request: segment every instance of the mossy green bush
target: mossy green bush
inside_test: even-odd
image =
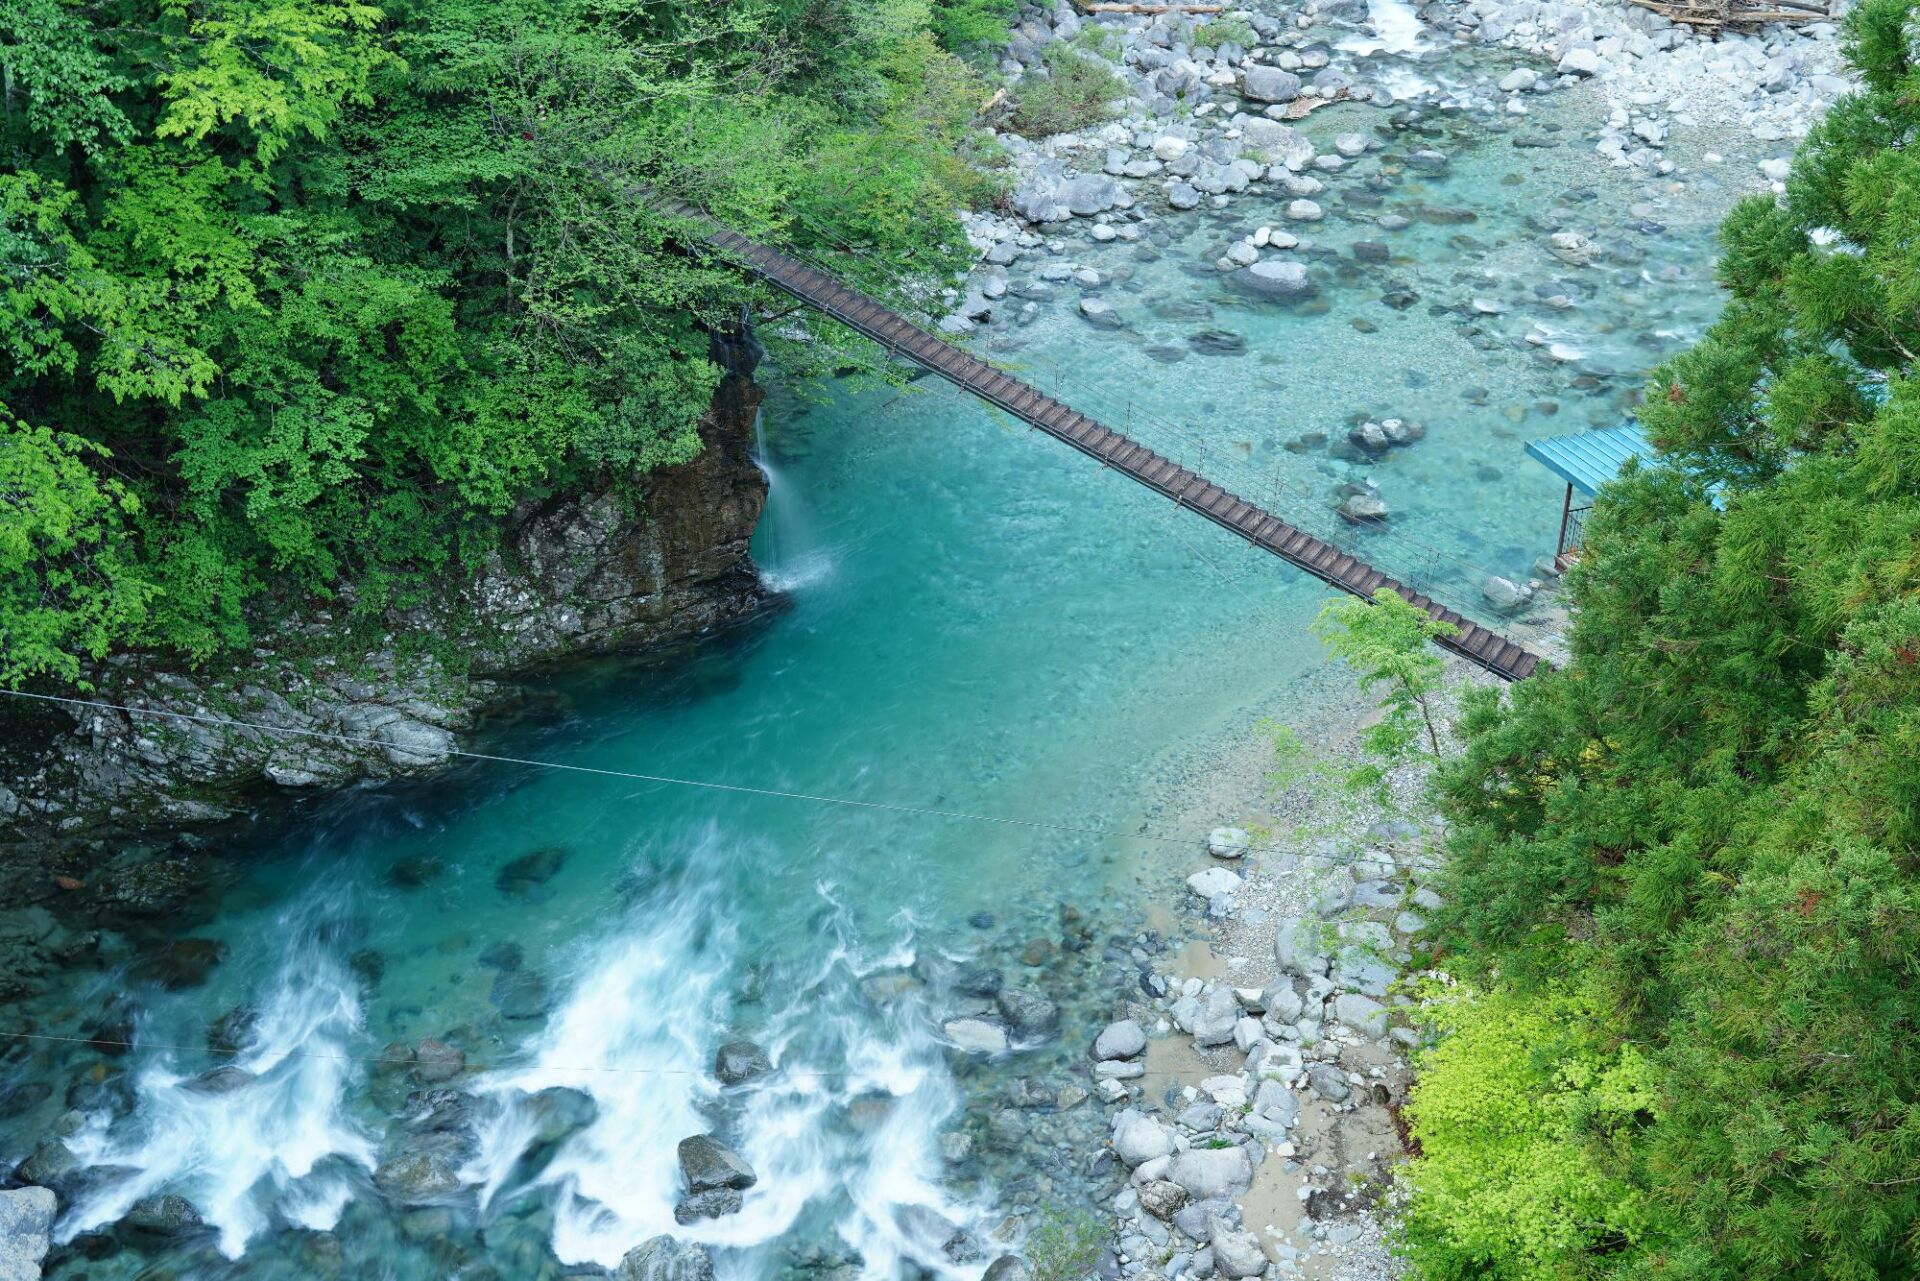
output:
[[[1118,100],[1125,96],[1126,85],[1110,64],[1098,58],[1056,44],[1049,50],[1043,71],[1028,72],[1014,90],[1015,107],[1009,122],[1014,131],[1034,139],[1083,129],[1116,117]]]

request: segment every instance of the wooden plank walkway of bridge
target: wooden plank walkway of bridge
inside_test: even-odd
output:
[[[1092,458],[1339,589],[1368,600],[1380,589],[1389,588],[1455,632],[1434,642],[1510,682],[1531,676],[1542,661],[1533,652],[1449,609],[1325,541],[1298,528],[949,343],[865,295],[787,255],[742,236],[688,205],[663,200],[656,202],[664,211],[695,221],[712,247],[797,299]]]

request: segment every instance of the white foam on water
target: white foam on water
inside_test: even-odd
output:
[[[251,1239],[269,1227],[277,1216],[309,1228],[331,1228],[353,1194],[342,1164],[373,1169],[375,1145],[347,1113],[346,1098],[360,1075],[352,1042],[362,1023],[356,980],[296,920],[281,920],[294,935],[282,967],[262,1001],[248,1044],[229,1062],[253,1078],[216,1093],[196,1086],[196,1076],[175,1070],[170,1050],[136,1071],[134,1112],[118,1124],[94,1123],[68,1142],[81,1164],[129,1171],[82,1196],[59,1226],[60,1240],[120,1219],[137,1200],[163,1192],[185,1197],[216,1232],[221,1253],[239,1259]]]
[[[938,1132],[959,1104],[924,1007],[911,993],[881,1003],[867,999],[860,980],[912,964],[913,921],[902,914],[893,941],[867,953],[852,945],[850,919],[827,885],[820,951],[811,969],[768,977],[762,1024],[752,1033],[776,1065],[773,1075],[727,1091],[709,1074],[717,1045],[731,1038],[725,1004],[746,940],[729,914],[722,887],[711,879],[638,904],[592,949],[562,1007],[533,1045],[530,1065],[493,1074],[478,1087],[507,1105],[482,1137],[481,1154],[468,1169],[486,1203],[518,1194],[512,1175],[532,1136],[519,1103],[537,1090],[563,1085],[592,1095],[597,1119],[565,1141],[532,1181],[554,1204],[553,1249],[563,1263],[614,1266],[633,1246],[662,1233],[714,1247],[722,1276],[758,1275],[751,1253],[805,1224],[829,1228],[862,1257],[866,1276],[894,1276],[911,1259],[957,1281],[974,1281],[982,1267],[954,1265],[939,1253],[946,1235],[925,1225],[971,1226],[982,1213],[949,1201],[939,1188]],[[677,1149],[681,1138],[711,1132],[737,1151],[758,1175],[737,1213],[680,1225],[672,1213],[683,1192]],[[728,858],[760,858],[709,829],[689,866],[712,869]],[[940,1217],[928,1219],[901,1214],[917,1204]],[[590,1071],[595,1064],[641,1071]]]
[[[1345,37],[1336,43],[1336,48],[1364,56],[1376,53],[1404,54],[1423,52],[1429,47],[1426,41],[1427,29],[1419,18],[1413,6],[1403,0],[1368,0],[1369,24],[1375,33],[1373,37],[1358,35]]]
[[[1440,92],[1440,85],[1421,76],[1406,64],[1395,64],[1382,69],[1376,77],[1379,84],[1386,89],[1395,102],[1431,96]]]

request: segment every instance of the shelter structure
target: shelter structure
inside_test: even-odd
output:
[[[1614,478],[1630,459],[1653,458],[1656,452],[1638,424],[1631,422],[1617,426],[1529,442],[1524,451],[1566,482],[1563,516],[1555,552],[1555,568],[1562,571],[1578,557],[1584,520],[1601,485]]]

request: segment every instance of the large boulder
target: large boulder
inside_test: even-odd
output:
[[[1234,286],[1244,292],[1261,298],[1287,303],[1303,301],[1317,295],[1318,288],[1304,265],[1293,261],[1265,260],[1235,272],[1230,279]]]
[[[1317,920],[1297,916],[1282,918],[1275,929],[1275,958],[1283,973],[1312,978],[1325,976],[1328,962],[1321,945],[1321,926]]]
[[[1288,103],[1299,97],[1302,82],[1298,76],[1281,68],[1257,65],[1248,67],[1244,76],[1242,95],[1249,100],[1266,103]]]
[[[1239,890],[1243,883],[1239,876],[1223,867],[1214,866],[1206,868],[1189,876],[1187,882],[1189,889],[1200,898],[1210,900],[1217,896],[1233,894]]]
[[[614,1281],[713,1281],[714,1271],[711,1257],[703,1246],[680,1242],[669,1236],[659,1235],[627,1252],[613,1273]]]
[[[1257,150],[1268,164],[1279,164],[1292,171],[1303,169],[1311,163],[1315,155],[1315,148],[1311,140],[1292,126],[1262,117],[1254,117],[1247,120],[1242,127],[1242,138],[1248,146]]]
[[[57,1199],[53,1192],[43,1187],[26,1187],[0,1192],[0,1281],[37,1281],[41,1274],[40,1266],[50,1247],[52,1221],[57,1209]]]
[[[1190,1028],[1196,1046],[1207,1047],[1224,1045],[1234,1040],[1234,1031],[1243,1013],[1232,989],[1222,984],[1208,992]]]
[[[1003,1255],[990,1264],[983,1275],[982,1281],[1033,1281],[1033,1272],[1024,1261],[1013,1255]]]
[[[1256,1092],[1253,1102],[1253,1113],[1282,1127],[1290,1127],[1298,1117],[1299,1101],[1296,1095],[1282,1082],[1275,1080],[1262,1081]]]
[[[1377,1039],[1386,1036],[1388,1022],[1388,1011],[1384,1005],[1366,995],[1347,993],[1339,996],[1334,1003],[1334,1013],[1338,1021],[1371,1038]]]
[[[694,1135],[680,1141],[678,1148],[679,1162],[689,1190],[695,1192],[718,1188],[747,1189],[755,1184],[757,1177],[751,1167],[731,1149],[709,1135]]]
[[[208,1230],[201,1213],[185,1198],[176,1194],[163,1194],[143,1198],[134,1202],[122,1219],[126,1226],[152,1236],[175,1238],[189,1237]]]
[[[1106,212],[1125,202],[1125,192],[1114,179],[1104,174],[1079,175],[1069,180],[1058,189],[1056,197],[1073,215],[1086,216]]]
[[[1174,1154],[1167,1171],[1167,1178],[1185,1189],[1193,1200],[1228,1199],[1244,1194],[1251,1186],[1253,1171],[1249,1157],[1242,1147],[1194,1148]]]
[[[1222,826],[1210,831],[1207,842],[1209,853],[1216,858],[1237,859],[1246,854],[1251,847],[1252,839],[1249,833],[1242,828]]]
[[[690,1194],[679,1201],[674,1208],[674,1220],[683,1226],[705,1219],[717,1218],[739,1212],[743,1206],[743,1198],[739,1192],[731,1188],[712,1188]]]

